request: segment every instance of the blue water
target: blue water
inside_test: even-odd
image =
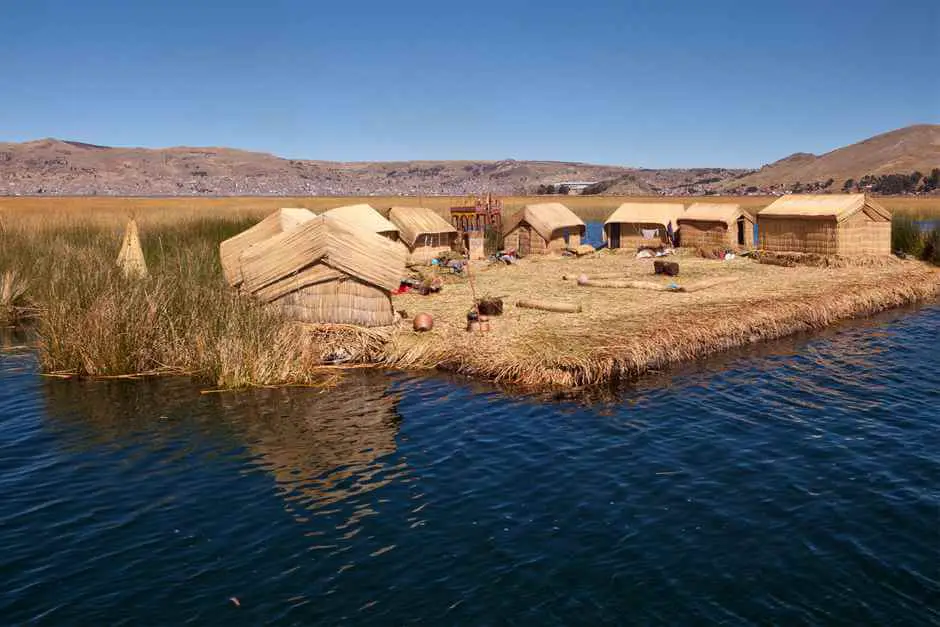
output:
[[[187,381],[73,382],[38,377],[29,350],[8,349],[0,364],[0,623],[66,625],[349,624],[940,625],[940,366],[936,353],[940,306],[850,324],[820,335],[770,344],[647,378],[625,388],[559,402],[549,396],[514,396],[487,385],[454,378],[375,374],[348,377],[337,390],[284,389],[205,394]]]

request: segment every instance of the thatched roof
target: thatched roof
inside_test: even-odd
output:
[[[456,233],[456,229],[449,223],[432,210],[420,207],[392,207],[389,214],[389,218],[394,225],[398,227],[401,239],[409,246],[413,246],[420,235],[425,234]]]
[[[228,283],[233,286],[240,284],[242,280],[240,269],[240,258],[243,252],[253,245],[268,239],[275,235],[317,217],[314,213],[306,209],[298,208],[282,208],[269,215],[256,225],[220,243],[220,255],[224,275]]]
[[[503,233],[506,234],[516,228],[520,223],[524,222],[531,226],[544,240],[550,240],[553,232],[559,229],[585,226],[584,222],[567,207],[559,202],[528,204],[521,210],[503,222]]]
[[[342,274],[389,291],[398,287],[405,270],[406,253],[401,244],[366,230],[354,226],[344,220],[333,217],[327,213],[252,246],[241,257],[244,289],[269,301],[306,286],[338,278]]]
[[[891,221],[891,213],[879,204],[863,194],[853,194],[823,195],[795,194],[783,196],[779,198],[759,212],[759,216],[797,218],[816,218],[833,219],[839,222],[843,221],[862,210],[875,220],[884,221]]]
[[[743,217],[750,221],[754,221],[753,216],[742,208],[741,205],[732,203],[693,203],[678,220],[681,222],[689,221],[708,222],[720,222],[730,226],[737,222],[738,218]]]
[[[374,208],[367,204],[351,205],[338,207],[329,210],[323,214],[340,219],[357,227],[379,234],[398,233],[399,229],[391,222],[385,218]]]
[[[671,221],[673,228],[677,226],[678,218],[682,216],[685,211],[685,206],[680,203],[662,203],[658,202],[652,203],[630,202],[621,204],[615,212],[606,220],[604,224],[622,223],[657,224],[666,227]]]

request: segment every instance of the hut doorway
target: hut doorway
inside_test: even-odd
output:
[[[745,229],[746,225],[743,217],[737,220],[737,244],[740,246],[745,246],[746,242],[745,233]]]
[[[609,248],[620,248],[621,232],[621,223],[611,223],[610,226],[610,237]]]
[[[527,225],[523,225],[519,230],[518,243],[518,255],[523,256],[530,254],[531,250],[531,230]]]

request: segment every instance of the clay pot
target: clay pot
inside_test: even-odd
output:
[[[488,332],[490,329],[489,316],[485,315],[479,315],[478,319],[479,323],[479,332]]]
[[[417,314],[413,320],[413,329],[417,332],[423,332],[430,331],[433,327],[433,318],[430,314],[422,312],[422,313]]]

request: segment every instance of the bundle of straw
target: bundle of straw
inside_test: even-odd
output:
[[[126,226],[121,248],[117,260],[117,264],[127,278],[142,278],[147,276],[148,272],[140,242],[137,224],[135,220],[131,219]]]

